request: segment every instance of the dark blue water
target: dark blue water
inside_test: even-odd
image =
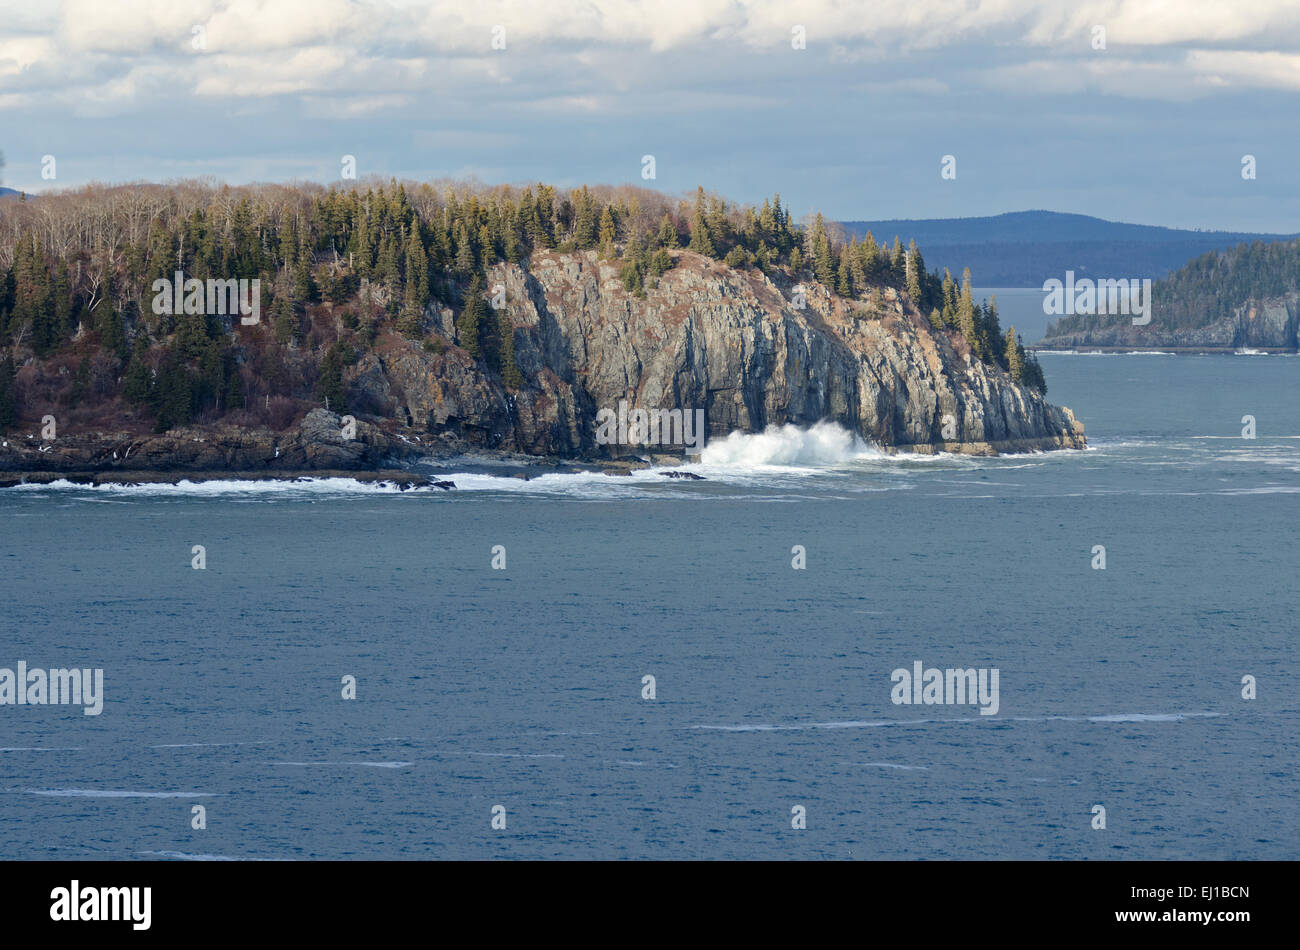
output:
[[[882,457],[831,433],[787,433],[712,445],[697,483],[660,477],[554,476],[531,482],[456,473],[457,492],[397,493],[347,483],[123,489],[39,488],[0,492],[1,667],[103,667],[106,701],[97,718],[67,706],[0,706],[0,854],[9,858],[145,858],[171,855],[246,858],[1296,858],[1298,849],[1297,504],[1300,499],[1300,360],[1282,357],[1043,356],[1052,397],[1086,422],[1094,450],[992,459]],[[999,669],[1000,711],[982,717],[975,705],[893,705],[890,672],[919,660],[927,666]],[[207,570],[191,569],[192,545],[206,546]],[[806,547],[807,570],[791,569],[792,546]],[[1242,699],[1241,678],[1257,677],[1258,699]],[[643,675],[656,676],[657,699],[641,699]],[[341,699],[343,676],[357,677],[357,699]],[[207,829],[191,829],[192,806],[206,807]],[[491,569],[493,545],[506,547],[506,570]],[[1092,570],[1093,546],[1106,546],[1107,569]],[[1256,417],[1257,439],[1240,438],[1245,414]],[[790,827],[794,805],[807,809],[806,830]],[[491,828],[493,805],[505,806],[506,829]],[[1096,804],[1106,807],[1106,829],[1091,827]]]

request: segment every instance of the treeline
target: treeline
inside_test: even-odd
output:
[[[1152,284],[1152,324],[1173,330],[1198,329],[1227,318],[1248,301],[1280,296],[1300,290],[1300,240],[1276,242],[1257,241],[1238,245],[1224,251],[1212,251],[1195,258],[1165,279]],[[1063,317],[1048,327],[1047,335],[1084,332],[1128,322],[1132,317],[1124,314],[1088,314]]]
[[[435,350],[459,344],[514,390],[528,385],[514,360],[513,327],[485,301],[487,269],[500,262],[524,263],[537,250],[594,250],[618,266],[626,290],[641,297],[675,264],[674,251],[682,247],[737,267],[754,267],[785,283],[812,278],[846,298],[860,298],[883,286],[905,291],[936,327],[964,337],[975,357],[1001,366],[1022,381],[1042,388],[1041,370],[999,331],[995,306],[973,304],[968,272],[959,290],[950,275],[929,273],[917,246],[846,237],[819,214],[805,226],[796,224],[778,194],[757,207],[739,207],[701,189],[684,202],[637,188],[582,188],[563,193],[548,185],[487,189],[458,185],[392,183],[341,188],[270,186],[235,188],[197,183],[86,189],[0,205],[0,422],[13,413],[18,389],[68,404],[120,400],[161,429],[238,412],[262,422],[294,401],[346,403],[345,370],[386,331],[400,332]],[[262,325],[244,328],[236,318],[153,312],[154,282],[179,273],[188,278],[260,280]],[[446,308],[456,314],[454,335],[445,331],[436,311]]]

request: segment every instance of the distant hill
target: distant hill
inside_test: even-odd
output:
[[[0,199],[11,197],[19,197],[22,193],[17,190],[1,186],[0,187]]]
[[[914,238],[929,269],[949,268],[956,277],[968,266],[977,287],[1040,287],[1047,278],[1063,279],[1066,270],[1073,270],[1077,277],[1137,277],[1162,278],[1203,254],[1254,241],[1277,241],[1300,236],[1249,232],[1197,231],[1108,221],[1085,215],[1040,211],[1024,211],[986,217],[917,220],[847,221],[840,223],[850,233],[860,237],[870,230],[878,242],[892,242],[896,234],[905,243]]]

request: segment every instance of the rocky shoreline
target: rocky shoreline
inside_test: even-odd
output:
[[[386,483],[401,488],[455,488],[441,473],[452,467],[526,479],[550,473],[589,472],[622,475],[652,467],[671,469],[691,462],[690,458],[671,453],[628,454],[620,458],[571,458],[529,455],[475,446],[447,433],[439,437],[384,429],[363,421],[355,422],[355,433],[345,434],[343,417],[319,408],[309,413],[295,430],[287,432],[221,426],[184,428],[154,435],[108,434],[79,435],[47,440],[9,437],[0,444],[0,488],[65,481],[86,486],[194,483],[210,481],[298,481],[306,479],[346,478],[366,483]],[[1048,437],[990,442],[946,442],[880,447],[886,453],[993,455],[1047,451],[1075,447],[1066,439]],[[693,477],[688,473],[668,472],[668,477]]]
[[[706,440],[778,426],[835,423],[888,453],[990,455],[1086,448],[1082,422],[1000,368],[975,358],[959,335],[935,329],[905,293],[883,286],[861,301],[838,297],[814,281],[799,285],[683,251],[674,252],[675,266],[640,297],[626,289],[616,267],[593,252],[560,253],[536,252],[528,265],[494,264],[488,276],[505,300],[497,318],[512,336],[513,357],[527,384],[511,388],[461,346],[431,344],[386,332],[344,374],[348,415],[313,408],[294,428],[282,431],[223,423],[178,427],[162,433],[59,431],[57,438],[43,439],[34,426],[0,441],[0,484],[67,477],[93,484],[211,478],[295,479],[337,472],[382,479],[424,468],[433,471],[468,457],[522,477],[549,471],[629,471],[654,465],[671,468],[682,465],[684,445],[607,444],[597,421],[616,406],[672,412],[698,419]],[[458,340],[452,312],[430,308],[424,322],[441,339]]]

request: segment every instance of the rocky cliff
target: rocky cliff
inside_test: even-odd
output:
[[[398,334],[385,334],[347,372],[348,410],[357,420],[352,433],[337,414],[316,409],[290,432],[222,426],[190,427],[152,436],[64,434],[53,440],[11,437],[0,450],[0,472],[223,471],[278,473],[378,469],[389,463],[476,449],[567,459],[609,459],[639,455],[644,448],[597,442],[597,414],[621,403],[647,410],[702,410],[708,438],[788,423],[804,426],[830,419],[890,451],[990,453],[1084,447],[1083,424],[1001,370],[972,359],[961,340],[933,330],[906,297],[886,287],[857,302],[836,297],[814,282],[805,286],[803,301],[793,286],[780,286],[755,269],[736,269],[689,252],[675,252],[675,263],[642,298],[626,291],[615,267],[592,252],[538,252],[527,268],[499,263],[487,275],[513,335],[514,359],[526,382],[514,391],[459,345],[427,346]],[[429,310],[423,330],[456,342],[452,312]]]
[[[1300,325],[1300,292],[1261,300],[1251,300],[1236,308],[1231,316],[1194,329],[1171,329],[1160,325],[1158,309],[1147,326],[1134,326],[1129,322],[1087,331],[1049,334],[1038,346],[1049,349],[1072,349],[1082,347],[1099,347],[1123,349],[1153,349],[1209,351],[1246,348],[1297,351],[1297,330]]]
[[[1037,392],[1017,385],[1006,373],[975,360],[930,326],[904,296],[886,288],[869,303],[839,299],[816,283],[808,284],[803,308],[792,286],[779,286],[756,269],[735,269],[689,252],[676,252],[676,264],[642,300],[624,290],[615,266],[598,260],[596,253],[538,252],[528,268],[499,264],[489,272],[489,283],[504,291],[504,312],[514,332],[514,357],[529,386],[510,394],[457,347],[434,353],[392,337],[357,364],[351,395],[358,411],[400,419],[418,430],[448,430],[484,447],[567,457],[593,457],[618,451],[596,443],[597,413],[622,402],[645,409],[704,410],[709,437],[791,423],[803,426],[831,419],[884,447],[926,452],[941,449],[981,453],[1084,446],[1083,429],[1069,410],[1048,404]],[[455,333],[450,314],[432,318],[445,335]]]

